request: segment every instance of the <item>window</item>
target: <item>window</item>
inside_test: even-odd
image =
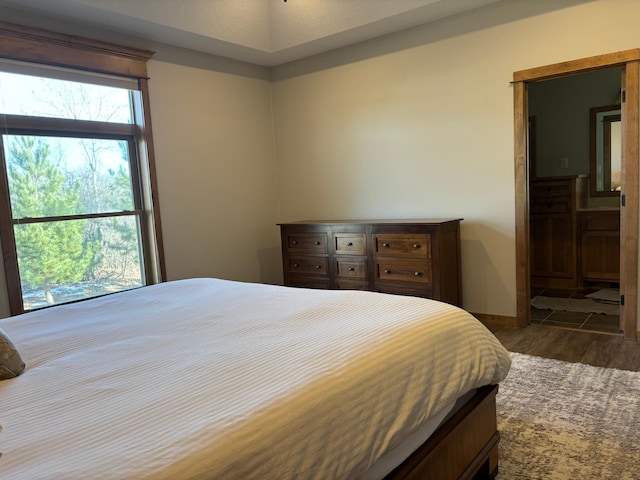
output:
[[[122,72],[101,71],[101,65],[113,65],[100,57],[113,55],[113,46],[96,50],[96,42],[90,42],[89,70],[86,64],[61,67],[54,52],[62,48],[84,48],[82,40],[11,25],[4,32],[0,24],[0,179],[4,187],[0,189],[0,229],[11,313],[16,314],[52,305],[85,299],[155,283],[164,279],[162,252],[153,163],[145,78],[130,75],[131,65]],[[25,40],[25,32],[41,41],[54,37],[59,41],[54,47],[47,41],[42,47],[55,50],[47,56],[55,66],[1,57],[15,44]],[[12,40],[5,46],[2,36],[8,34]],[[10,34],[17,30],[21,34],[15,39]],[[79,55],[81,63],[88,61]]]

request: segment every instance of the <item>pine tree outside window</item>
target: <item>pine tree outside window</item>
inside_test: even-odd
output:
[[[84,64],[81,70],[48,66],[2,58],[3,49],[11,49],[11,42],[24,41],[25,28],[0,23],[0,157],[2,161],[0,197],[0,229],[10,305],[12,314],[135,288],[164,280],[164,274],[152,152],[146,98],[146,79],[138,75],[130,76],[131,66],[124,68],[125,76],[88,72]],[[85,48],[77,38],[30,29],[25,30],[40,40],[48,40],[52,35],[69,42],[70,48]],[[105,60],[90,60],[91,70],[102,69]],[[12,40],[2,45],[2,35],[8,33]],[[91,52],[96,52],[96,43],[88,40]],[[113,45],[101,51],[111,57]],[[10,36],[18,28],[18,39]]]

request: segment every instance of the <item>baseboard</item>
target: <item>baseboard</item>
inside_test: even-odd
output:
[[[517,317],[506,316],[490,314],[472,313],[471,314],[484,324],[494,324],[518,327]]]

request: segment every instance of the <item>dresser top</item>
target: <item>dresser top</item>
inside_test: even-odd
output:
[[[459,222],[463,220],[462,218],[439,218],[435,219],[382,219],[360,220],[313,220],[307,221],[285,222],[279,223],[276,225],[328,225],[351,224],[364,224],[368,225],[379,224],[391,224],[414,225],[433,225],[454,222]]]

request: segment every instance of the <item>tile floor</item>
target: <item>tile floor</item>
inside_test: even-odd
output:
[[[619,315],[614,315],[548,310],[531,307],[531,324],[537,324],[602,333],[613,334],[622,334],[620,327],[620,320]],[[571,298],[583,298],[587,295],[598,290],[598,288],[593,288],[589,289],[570,290],[550,289],[532,289],[531,294],[531,299],[538,295],[542,295],[550,297]]]

